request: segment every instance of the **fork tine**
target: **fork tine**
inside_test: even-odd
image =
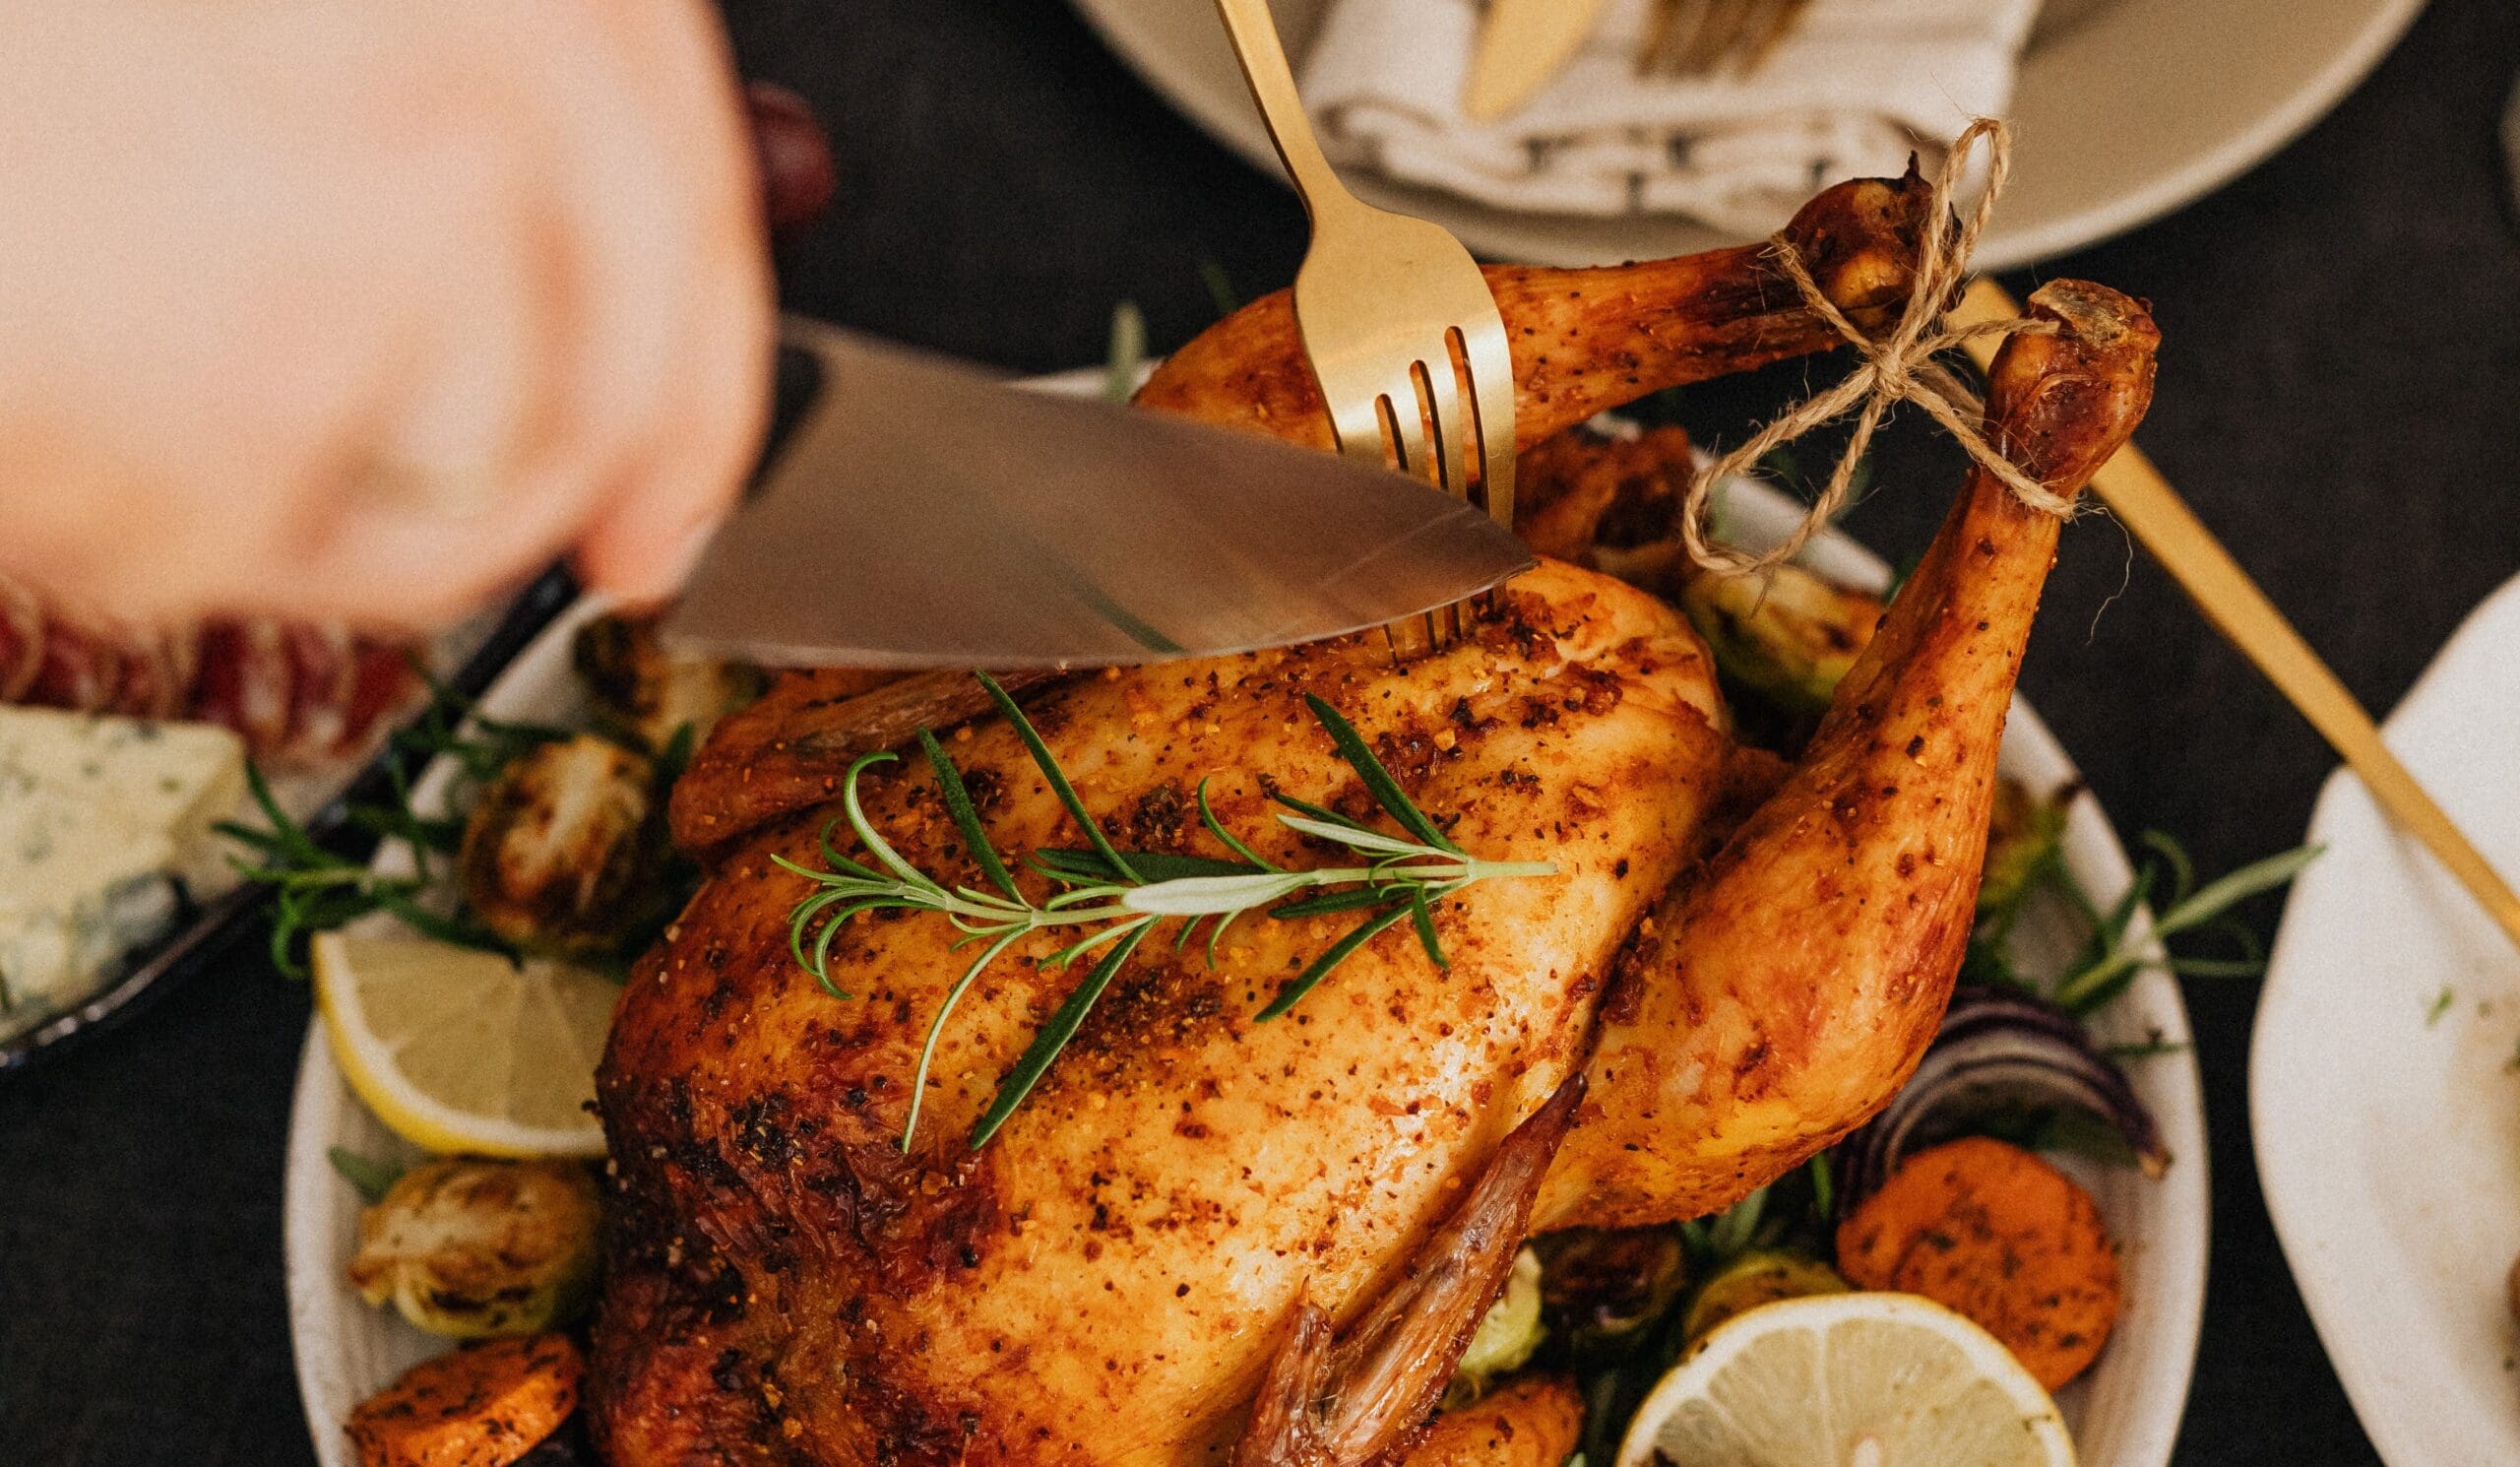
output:
[[[1433,431],[1430,435],[1440,456],[1441,485],[1450,493],[1476,503],[1475,481],[1479,479],[1483,455],[1466,363],[1461,351],[1461,329],[1449,327],[1444,332],[1441,355],[1418,363],[1412,371],[1428,397]],[[1457,603],[1437,608],[1431,615],[1433,639],[1438,648],[1449,646],[1463,638],[1462,605]]]
[[[1765,37],[1778,26],[1778,18],[1785,8],[1785,0],[1748,0],[1742,11],[1732,35],[1729,37],[1722,65],[1736,75],[1747,70],[1761,50]]]
[[[1762,65],[1791,31],[1807,5],[1808,0],[1774,0],[1764,29],[1754,32],[1740,63],[1742,72],[1754,71]]]
[[[1716,0],[1709,24],[1702,32],[1690,68],[1692,74],[1705,74],[1717,70],[1732,52],[1745,32],[1747,20],[1763,0]]]
[[[1413,362],[1401,385],[1382,400],[1386,404],[1384,424],[1396,451],[1397,467],[1409,476],[1444,488],[1438,460],[1431,448],[1429,426],[1431,404],[1427,399],[1422,370]]]
[[[1722,0],[1682,0],[1671,27],[1665,34],[1656,62],[1656,70],[1665,75],[1687,75],[1694,67],[1694,58],[1702,35],[1712,22],[1712,10]]]
[[[1457,497],[1471,499],[1478,448],[1469,430],[1472,415],[1467,411],[1459,364],[1451,349],[1454,330],[1446,329],[1443,352],[1414,364],[1412,374],[1427,401],[1432,441],[1438,458],[1439,485]]]
[[[1447,332],[1460,397],[1469,411],[1460,414],[1466,464],[1476,465],[1480,502],[1500,525],[1513,529],[1515,505],[1515,381],[1509,349],[1499,317]]]
[[[1662,28],[1651,63],[1651,70],[1660,75],[1673,75],[1683,71],[1697,32],[1705,26],[1713,0],[1673,0],[1669,22]]]
[[[1659,60],[1670,41],[1673,28],[1678,22],[1681,9],[1690,0],[1653,0],[1653,9],[1634,58],[1633,69],[1638,76],[1653,76],[1660,70]]]

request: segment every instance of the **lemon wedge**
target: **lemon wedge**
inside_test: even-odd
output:
[[[1978,1325],[1928,1300],[1890,1293],[1844,1293],[1789,1300],[1749,1309],[1714,1330],[1649,1393],[1620,1447],[1616,1467],[1646,1467],[1658,1457],[1676,1467],[2075,1467],[2075,1449],[2051,1399],[2000,1343]]]
[[[496,954],[412,936],[359,936],[328,931],[312,939],[311,954],[317,1000],[333,1054],[350,1087],[382,1122],[401,1136],[431,1152],[516,1157],[602,1155],[603,1136],[592,1110],[594,1079],[619,988],[602,973],[548,958],[514,963]]]

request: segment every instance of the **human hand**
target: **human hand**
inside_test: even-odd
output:
[[[587,582],[636,600],[668,592],[737,488],[764,422],[773,313],[759,187],[724,39],[706,0],[441,0],[419,7],[344,7],[314,0],[205,7],[94,0],[21,15],[0,59],[0,566],[57,595],[145,618],[242,609],[414,627],[453,616],[571,545]]]

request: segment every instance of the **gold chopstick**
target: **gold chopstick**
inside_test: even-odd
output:
[[[2520,899],[2386,746],[2372,719],[2135,445],[2129,442],[2093,478],[2091,489],[2181,586],[2207,618],[2256,666],[2329,742],[2395,822],[2421,840],[2520,948]],[[1971,286],[1953,315],[1955,325],[2015,318],[2023,309],[1999,286],[1983,276]],[[1967,344],[1982,367],[1990,362],[1998,342],[1989,337]]]

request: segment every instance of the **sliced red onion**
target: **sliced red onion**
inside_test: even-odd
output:
[[[1835,1148],[1839,1207],[1850,1208],[1880,1187],[1908,1154],[1964,1132],[1990,1112],[2032,1108],[2076,1110],[2107,1125],[2124,1141],[2149,1176],[2160,1176],[2170,1162],[2156,1123],[2117,1065],[2096,1048],[2082,1025],[2069,1014],[2026,993],[1968,986],[1957,990],[1935,1040],[1907,1085],[1880,1114]]]

